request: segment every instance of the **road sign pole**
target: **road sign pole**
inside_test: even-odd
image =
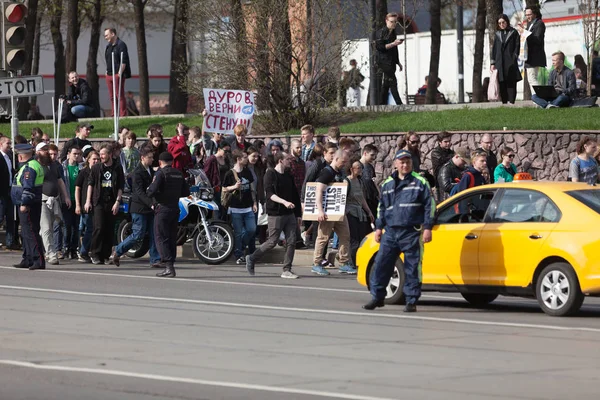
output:
[[[11,137],[13,145],[14,145],[15,137],[19,134],[18,129],[18,123],[17,102],[15,97],[11,95],[10,99],[11,107]]]

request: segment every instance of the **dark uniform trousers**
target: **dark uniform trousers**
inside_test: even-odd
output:
[[[374,299],[382,301],[385,299],[387,286],[393,274],[395,264],[401,253],[404,253],[404,266],[405,280],[403,289],[406,299],[406,304],[415,304],[421,295],[421,271],[423,248],[421,237],[421,231],[412,227],[387,227],[382,236],[379,250],[377,254],[374,266],[375,270],[370,279],[370,291]]]
[[[156,246],[161,258],[161,262],[167,265],[173,266],[176,258],[177,245],[177,238],[179,211],[179,207],[169,207],[160,203],[156,208],[154,222],[154,235]]]
[[[102,262],[107,260],[111,257],[113,241],[115,233],[115,222],[116,218],[112,212],[111,206],[102,203],[101,200],[98,205],[93,208],[93,229],[90,253],[91,255],[96,257]]]
[[[18,205],[18,213],[21,225],[21,232],[23,239],[23,245],[24,251],[22,262],[30,266],[38,266],[45,267],[45,259],[43,253],[43,246],[40,234],[41,208],[43,204],[40,203],[33,203],[28,206],[28,211],[23,213]]]

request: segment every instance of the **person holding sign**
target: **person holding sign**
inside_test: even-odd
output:
[[[297,275],[292,272],[292,264],[295,254],[296,228],[301,216],[301,210],[300,197],[298,193],[292,176],[287,171],[290,167],[293,157],[286,153],[280,152],[271,156],[276,167],[267,169],[264,178],[264,186],[266,194],[266,211],[268,215],[268,239],[254,252],[246,256],[246,269],[251,276],[255,275],[254,267],[257,260],[277,245],[281,232],[284,232],[286,239],[286,250],[281,278],[292,279],[298,279]]]
[[[421,294],[421,269],[423,253],[423,244],[432,241],[432,229],[435,210],[435,205],[428,182],[425,178],[413,171],[411,153],[406,150],[399,150],[394,156],[394,165],[396,170],[383,184],[381,188],[382,196],[380,200],[374,240],[381,244],[375,260],[374,271],[370,278],[370,291],[373,299],[362,307],[367,310],[372,310],[378,307],[383,307],[387,286],[391,278],[400,253],[404,253],[404,266],[405,280],[403,291],[406,297],[405,312],[416,312],[416,304]]]
[[[350,256],[350,236],[347,217],[340,221],[329,221],[326,213],[323,207],[323,192],[327,190],[327,186],[335,182],[342,182],[344,177],[342,172],[348,162],[348,154],[342,150],[337,150],[330,165],[324,168],[320,173],[317,179],[316,198],[316,207],[318,211],[318,222],[319,220],[318,234],[315,245],[312,273],[325,276],[330,274],[321,264],[323,250],[327,244],[332,231],[338,235],[339,239],[339,261],[341,265],[339,269],[339,273],[354,274],[358,273],[356,269],[351,263]]]

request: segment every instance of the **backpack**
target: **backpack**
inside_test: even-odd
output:
[[[467,171],[464,173],[469,175],[469,181],[468,188],[471,188],[475,186],[475,179],[473,173]],[[459,184],[457,184],[453,186],[450,192],[450,196],[453,196],[458,193],[458,190]]]
[[[234,191],[230,191],[224,192],[226,191],[221,190],[221,203],[222,207],[227,208],[229,207],[229,204],[232,196],[235,192],[235,189]],[[237,172],[233,169],[231,170],[233,173],[236,183],[239,179]]]

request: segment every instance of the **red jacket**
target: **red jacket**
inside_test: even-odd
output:
[[[187,177],[187,169],[192,168],[193,166],[193,162],[191,154],[187,145],[185,136],[176,136],[169,140],[168,147],[168,152],[172,155],[174,159],[172,167],[179,170]]]

